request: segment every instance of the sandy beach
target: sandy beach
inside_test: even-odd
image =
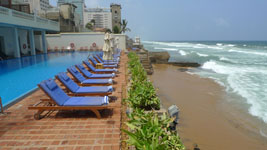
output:
[[[180,108],[178,131],[187,149],[193,149],[194,144],[197,144],[201,150],[267,150],[267,140],[255,132],[254,124],[250,124],[254,118],[245,114],[241,114],[225,103],[227,97],[223,87],[220,86],[210,79],[201,78],[196,75],[192,75],[185,72],[174,66],[161,64],[159,65],[154,65],[154,74],[150,77],[153,82],[155,87],[158,88],[158,93],[164,107],[167,108],[174,103]],[[241,118],[247,118],[245,119],[239,119]]]

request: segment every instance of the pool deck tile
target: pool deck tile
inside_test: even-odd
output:
[[[37,103],[40,98],[48,98],[41,90],[38,90],[6,110],[4,114],[0,114],[0,149],[3,150],[120,150],[120,140],[121,112],[122,90],[123,84],[125,84],[125,70],[127,58],[126,54],[122,54],[119,70],[119,75],[114,80],[118,83],[112,86],[116,88],[116,90],[112,96],[116,96],[117,100],[114,102],[116,106],[111,112],[107,110],[101,113],[102,117],[101,119],[97,119],[93,113],[89,111],[57,111],[51,112],[41,120],[36,120],[32,117],[36,111],[32,110],[28,110],[27,106]]]

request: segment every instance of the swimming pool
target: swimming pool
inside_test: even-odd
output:
[[[38,55],[34,56],[30,56],[2,61],[0,61],[0,95],[2,99],[3,107],[12,102],[18,98],[24,95],[30,91],[37,88],[37,84],[44,80],[51,78],[54,78],[55,75],[60,72],[66,71],[67,67],[76,64],[80,63],[87,58],[89,54],[92,54],[92,52],[67,52],[63,53],[51,53]]]

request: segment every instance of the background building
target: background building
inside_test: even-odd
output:
[[[110,6],[112,15],[112,30],[115,26],[119,27],[120,30],[121,27],[121,23],[120,25],[121,21],[121,6],[120,4],[116,4],[112,3]]]
[[[111,12],[109,8],[88,8],[84,10],[84,28],[88,22],[91,22],[91,20],[94,20],[95,22],[94,28],[103,28],[112,30],[112,16]]]
[[[73,4],[77,7],[75,11],[76,11],[77,14],[79,14],[81,27],[83,27],[84,24],[84,20],[83,22],[84,17],[83,12],[84,14],[84,9],[85,5],[84,0],[58,0],[58,6],[60,6],[60,5],[65,3],[69,3]]]
[[[49,0],[12,0],[12,4],[29,4],[30,6],[30,13],[40,15],[38,16],[43,16],[43,14],[45,14],[48,8],[49,9],[50,7]]]
[[[52,8],[48,9],[45,17],[48,19],[59,22],[60,26],[60,32],[79,32],[80,22],[80,16],[77,14],[75,9],[78,8],[74,5],[69,3],[65,3],[63,4],[59,4],[61,5],[57,8]]]
[[[1,59],[6,59],[11,58],[31,55],[35,55],[39,53],[47,53],[47,49],[46,34],[47,31],[54,32],[59,32],[59,26],[58,22],[56,22],[42,18],[36,15],[29,14],[0,6],[0,45],[0,55]]]
[[[16,1],[6,0],[0,0],[0,6],[5,7],[11,9],[12,9],[23,12],[30,14],[30,5],[28,4],[20,3]]]

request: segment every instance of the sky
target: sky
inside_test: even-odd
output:
[[[109,7],[110,3],[117,3],[122,5],[122,18],[128,20],[128,26],[132,31],[127,33],[130,37],[140,36],[142,40],[165,41],[171,41],[220,40],[260,40],[267,41],[267,0],[85,0],[86,6],[89,7]],[[55,5],[57,0],[50,0],[50,4]]]

